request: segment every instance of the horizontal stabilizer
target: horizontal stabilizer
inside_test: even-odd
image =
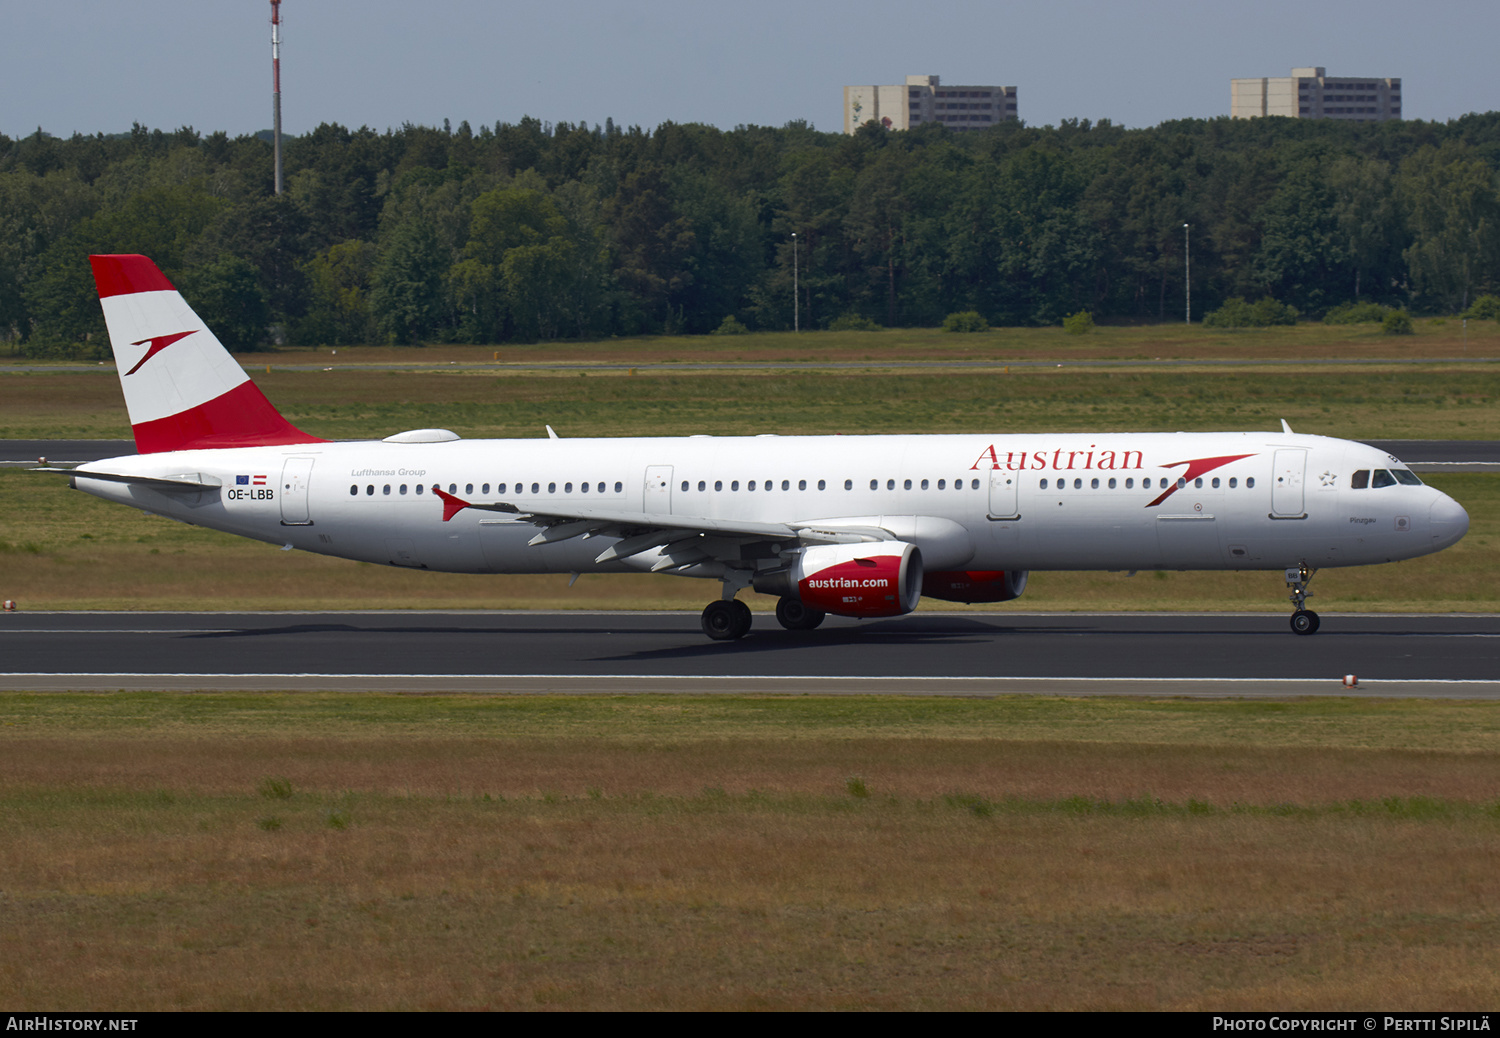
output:
[[[199,473],[185,473],[159,477],[94,471],[79,468],[73,469],[47,467],[35,469],[31,471],[66,472],[71,474],[75,488],[77,479],[88,479],[119,483],[170,491],[192,491],[219,490],[223,483],[218,477]]]

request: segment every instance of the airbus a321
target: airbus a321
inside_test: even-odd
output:
[[[915,609],[920,598],[995,604],[1021,596],[1031,570],[1282,570],[1292,593],[1291,629],[1302,636],[1317,632],[1320,618],[1304,604],[1315,569],[1382,563],[1433,553],[1457,542],[1468,529],[1468,513],[1389,454],[1360,443],[1295,433],[1283,422],[1280,432],[578,438],[467,440],[441,428],[401,432],[378,441],[325,441],[295,428],[275,409],[150,259],[133,254],[90,257],[138,452],[72,469],[75,489],[178,520],[292,548],[399,567],[473,573],[651,572],[718,581],[722,591],[702,612],[702,631],[717,641],[745,636],[753,614],[736,595],[745,588],[777,597],[776,618],[786,629],[815,629],[827,614],[861,618],[894,617]]]

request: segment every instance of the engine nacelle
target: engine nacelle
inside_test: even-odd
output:
[[[1028,578],[1028,571],[940,571],[926,573],[922,585],[922,594],[935,599],[967,603],[989,603],[1010,601],[1019,597],[1024,592]]]
[[[916,607],[922,593],[923,570],[921,550],[914,545],[896,540],[845,544],[820,545],[804,549],[787,568],[757,574],[753,581],[754,590],[782,597],[794,597],[805,605],[831,614],[855,617],[885,617],[903,615]]]

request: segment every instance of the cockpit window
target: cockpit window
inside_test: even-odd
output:
[[[1394,469],[1393,473],[1397,481],[1402,485],[1415,486],[1423,485],[1421,481],[1411,470],[1405,469]]]
[[[1378,470],[1374,470],[1372,484],[1373,488],[1381,488],[1396,485],[1396,480],[1389,471],[1382,469]]]
[[[1369,470],[1356,470],[1352,475],[1350,483],[1351,489],[1364,489],[1368,488],[1370,474]]]

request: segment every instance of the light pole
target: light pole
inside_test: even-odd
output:
[[[800,301],[798,281],[799,281],[797,236],[795,232],[791,234],[794,254],[794,332],[800,333]]]
[[[1190,265],[1190,225],[1184,221],[1185,263],[1185,322],[1191,325],[1191,288]]]

